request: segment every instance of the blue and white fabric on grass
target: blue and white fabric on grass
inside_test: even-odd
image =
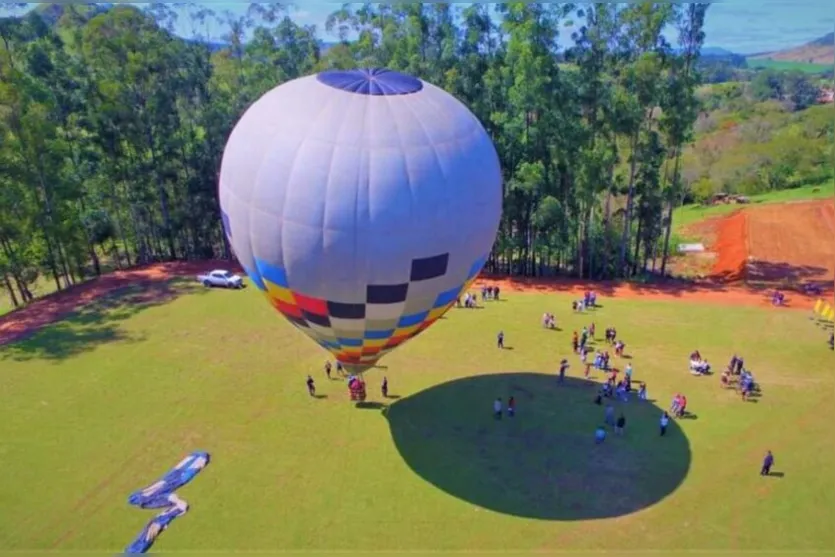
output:
[[[128,500],[129,504],[144,509],[164,509],[150,520],[137,537],[125,550],[125,554],[137,554],[146,553],[151,547],[159,536],[174,520],[188,511],[188,503],[177,496],[174,492],[192,480],[210,461],[210,454],[199,451],[191,454],[182,460],[160,480],[149,486],[130,495]]]

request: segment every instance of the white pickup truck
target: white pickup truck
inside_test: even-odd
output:
[[[234,288],[239,289],[243,287],[243,278],[226,270],[214,270],[206,274],[198,275],[197,279],[206,287],[215,287]]]

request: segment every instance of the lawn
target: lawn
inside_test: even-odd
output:
[[[769,204],[821,199],[835,199],[835,186],[830,182],[829,184],[818,184],[776,191],[763,194],[750,196],[750,205],[726,204],[710,205],[693,204],[680,207],[673,212],[673,226],[678,231],[687,226],[711,217],[722,216],[751,205],[758,204]]]
[[[480,310],[457,309],[367,373],[373,406],[361,410],[349,402],[343,381],[324,379],[322,350],[278,317],[253,288],[243,291],[192,291],[168,301],[148,296],[106,300],[20,344],[0,348],[0,494],[0,551],[97,551],[112,554],[126,547],[153,513],[128,507],[127,494],[152,482],[190,450],[210,451],[213,463],[180,493],[192,508],[158,540],[155,551],[256,550],[495,550],[807,550],[832,548],[833,537],[828,508],[835,508],[829,468],[835,457],[828,418],[835,379],[823,332],[798,311],[603,298],[593,317],[571,315],[568,295],[513,294]],[[635,366],[635,379],[647,381],[650,398],[665,406],[676,391],[686,393],[694,418],[677,423],[663,439],[657,435],[658,409],[651,403],[629,402],[621,407],[627,417],[627,435],[593,446],[593,431],[603,418],[602,408],[592,403],[594,388],[578,379],[579,361],[569,354],[570,332],[594,319],[600,335],[607,325],[616,325]],[[686,371],[687,356],[695,347],[719,366],[737,350],[762,384],[762,396],[747,403],[720,387],[717,377],[695,378]],[[493,421],[491,400],[512,395],[519,401],[516,418]],[[761,478],[757,470],[765,450],[773,449],[781,477]],[[562,356],[572,359],[571,382],[557,386],[553,371]],[[556,313],[560,332],[541,329],[538,319],[546,309]],[[322,399],[309,398],[303,385],[307,374],[315,376]],[[382,401],[377,387],[384,374],[396,399]],[[494,336],[502,328],[509,350],[497,350]]]
[[[753,69],[770,69],[778,71],[799,71],[812,74],[820,74],[833,69],[832,64],[821,64],[791,61],[786,61],[758,58],[748,58],[747,61],[748,66]]]

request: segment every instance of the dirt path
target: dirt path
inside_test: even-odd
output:
[[[191,277],[214,268],[226,268],[241,271],[228,262],[209,261],[193,263],[180,262],[159,264],[113,273],[44,297],[25,307],[0,317],[0,346],[24,339],[46,326],[64,319],[75,310],[121,288],[138,285],[150,288],[180,277]],[[767,306],[771,303],[766,290],[715,283],[674,283],[647,285],[637,285],[609,282],[598,282],[592,283],[567,280],[549,280],[485,276],[475,284],[487,283],[500,286],[503,292],[528,293],[580,293],[587,289],[595,290],[601,297],[635,299],[678,301],[696,303],[712,303],[726,305]],[[816,297],[799,294],[791,294],[788,301],[789,307],[799,309],[812,308]]]
[[[712,218],[689,227],[688,231],[702,239],[713,256],[710,278],[729,283],[745,280],[749,283],[778,285],[785,288],[796,288],[804,285],[814,285],[826,291],[831,290],[835,280],[835,203],[830,200],[808,201],[747,207],[726,216]]]

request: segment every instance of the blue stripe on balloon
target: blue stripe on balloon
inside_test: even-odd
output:
[[[364,338],[368,340],[385,340],[390,338],[395,333],[394,329],[389,330],[378,331],[374,330],[367,330],[364,334]]]
[[[448,290],[439,294],[434,302],[433,309],[446,306],[456,300],[459,296],[462,286],[458,286],[458,287]]]
[[[257,288],[262,291],[266,291],[266,287],[262,279],[260,274],[252,269],[242,264],[243,269],[252,281]]]
[[[468,279],[471,279],[478,275],[482,268],[486,262],[488,255],[485,255],[477,260],[471,267],[468,274]]]
[[[410,327],[422,323],[428,316],[429,311],[425,311],[417,314],[407,315],[401,317],[398,323],[398,328],[403,327]]]
[[[255,258],[255,261],[262,278],[280,287],[289,288],[289,286],[285,270],[279,267],[270,264],[260,259]]]
[[[355,339],[337,338],[338,342],[343,346],[348,347],[363,347],[363,339]]]

